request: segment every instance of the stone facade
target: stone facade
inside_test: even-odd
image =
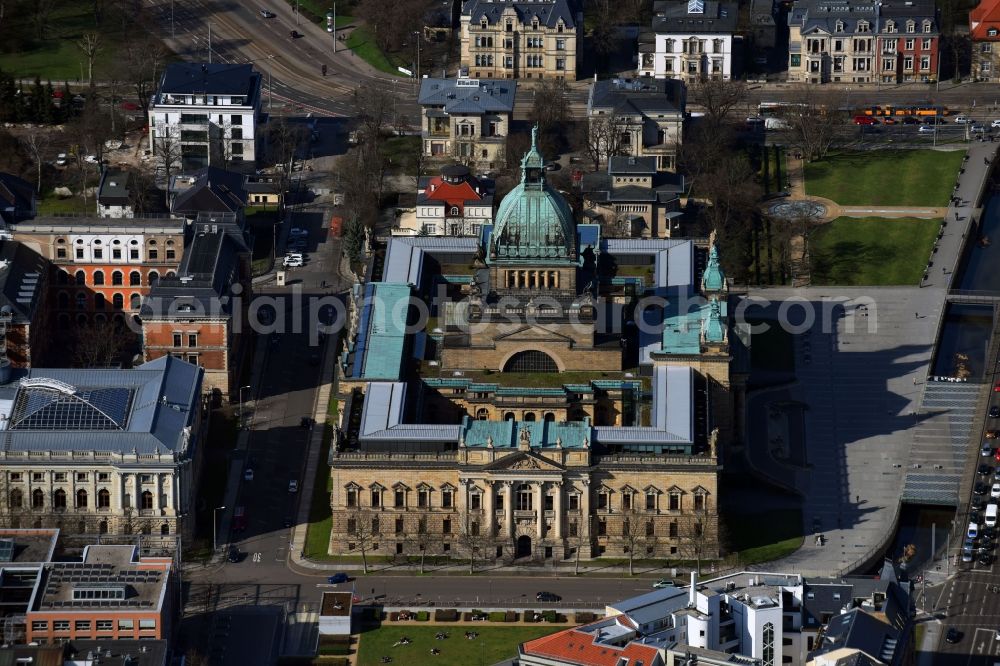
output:
[[[636,557],[685,559],[718,557],[717,468],[715,459],[675,456],[652,461],[643,456],[596,455],[588,451],[535,451],[528,449],[512,452],[459,450],[453,453],[414,455],[334,453],[330,553],[347,554],[404,555],[441,554],[468,558],[475,547],[477,559],[510,561],[514,559],[553,560],[607,556],[625,557],[630,549]]]

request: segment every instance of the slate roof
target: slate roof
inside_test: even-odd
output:
[[[33,209],[34,204],[35,188],[25,180],[10,174],[0,172],[0,211],[6,214],[12,214],[7,222],[13,222],[17,216],[30,213]]]
[[[523,24],[530,24],[536,16],[540,24],[550,28],[555,28],[561,18],[565,27],[572,30],[576,28],[575,13],[568,0],[468,0],[463,4],[462,11],[463,16],[470,16],[473,23],[479,24],[484,17],[490,25],[494,25],[500,20],[506,7],[513,7],[517,14],[519,21]]]
[[[802,33],[815,30],[832,34],[836,32],[838,20],[843,24],[843,34],[850,35],[856,31],[859,22],[867,21],[873,33],[876,28],[876,18],[875,3],[870,1],[836,0],[797,0],[788,16],[788,26],[799,26]],[[931,34],[935,34],[937,30],[934,5],[924,0],[911,0],[911,4],[907,5],[905,0],[894,2],[886,0],[882,4],[878,14],[879,31],[884,33],[887,21],[892,20],[896,21],[897,36],[905,36],[903,27],[899,22],[910,18],[919,21],[925,18],[934,22]],[[918,24],[914,37],[921,36],[921,28]]]
[[[199,367],[169,356],[165,356],[133,369],[97,370],[91,369],[49,369],[33,368],[20,375],[25,380],[42,380],[24,385],[16,381],[0,387],[0,410],[8,417],[17,404],[38,405],[49,411],[45,418],[35,422],[36,427],[47,423],[45,428],[18,429],[15,423],[0,432],[0,447],[8,451],[96,451],[132,454],[173,453],[180,456],[189,454],[186,429],[193,424],[200,398],[203,371]],[[115,409],[115,399],[127,399],[126,409],[114,417],[123,424],[120,428],[99,430],[81,430],[76,427],[77,422],[92,421],[101,417],[95,412]],[[67,401],[78,406],[72,409],[52,408]],[[100,402],[94,398],[96,392],[103,392],[108,400]]]
[[[652,31],[656,33],[732,33],[736,30],[738,18],[738,5],[734,2],[720,2],[716,0],[707,0],[701,4],[704,12],[690,12],[691,2],[679,1],[657,2],[654,6],[654,17],[652,23]]]
[[[158,91],[159,95],[168,94],[180,95],[199,94],[222,95],[242,95],[251,97],[260,86],[260,74],[255,72],[250,64],[203,63],[174,62],[167,66],[161,79]]]
[[[49,261],[26,246],[16,241],[0,241],[0,309],[10,307],[15,323],[30,322],[40,302],[45,279],[49,269]]]
[[[857,607],[830,620],[824,633],[820,647],[810,654],[811,658],[824,653],[842,648],[855,649],[877,658],[886,664],[893,664],[898,655],[905,652],[905,647],[900,642],[900,632],[875,615]]]
[[[454,115],[475,115],[489,113],[509,113],[513,111],[517,85],[516,81],[508,80],[479,79],[479,86],[469,86],[458,85],[459,79],[426,78],[421,81],[418,103],[423,106],[442,107],[446,113]]]
[[[177,214],[189,215],[201,212],[215,213],[222,212],[237,213],[243,208],[247,199],[244,175],[215,167],[209,166],[194,172],[195,183],[176,194],[172,202],[172,213]]]
[[[655,79],[648,76],[632,79],[605,79],[594,82],[590,88],[588,103],[588,113],[592,114],[598,111],[612,112],[622,115],[637,115],[649,117],[678,113],[684,114],[686,99],[686,88],[684,82],[677,79]]]

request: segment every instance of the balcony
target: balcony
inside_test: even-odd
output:
[[[515,520],[537,520],[537,512],[534,510],[514,510],[514,516]]]

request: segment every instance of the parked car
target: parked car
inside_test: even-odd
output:
[[[991,488],[990,493],[991,498],[1000,498],[1000,483],[994,483]]]
[[[58,166],[65,166],[68,162],[68,158],[66,153],[59,153],[54,163]]]
[[[349,578],[347,574],[343,572],[339,572],[332,575],[328,576],[327,580],[328,584],[338,584],[348,582]]]
[[[1000,430],[992,429],[994,430],[987,430],[985,433],[985,439],[996,439],[1000,438]]]
[[[272,12],[266,9],[261,9],[260,8],[259,13],[262,17],[266,19],[270,18],[274,18],[276,15]]]
[[[916,124],[920,124],[921,122],[920,118],[916,116],[906,116],[900,121],[904,124],[911,125]]]
[[[298,485],[297,480],[290,480],[288,486],[288,493],[297,493],[298,489]]]
[[[988,414],[990,418],[1000,418],[1000,406],[995,405],[990,407]]]
[[[981,450],[981,456],[986,457],[993,455],[993,449],[988,443],[984,444]]]
[[[986,131],[985,126],[977,124],[972,124],[969,129],[971,133],[985,133]]]
[[[996,119],[991,122],[991,128],[1000,128],[1000,119]]]
[[[978,563],[984,566],[989,566],[993,564],[994,557],[991,553],[985,552],[979,555],[978,559]]]
[[[973,522],[969,522],[967,529],[967,539],[971,540],[976,538],[978,535],[978,524]]]
[[[298,39],[302,35],[295,30],[291,30],[293,31],[290,31],[290,37],[293,39]]]
[[[284,258],[283,262],[283,266],[287,268],[298,267],[303,267],[304,263],[301,257],[289,257]]]
[[[958,643],[961,639],[963,637],[963,633],[959,630],[953,627],[952,627],[947,630],[945,638],[946,642],[953,644]]]
[[[968,563],[973,561],[974,552],[972,548],[962,548],[962,562]]]
[[[254,479],[254,473],[253,469],[246,469],[244,475],[244,480],[247,481],[253,481]]]
[[[958,124],[967,124],[971,123],[971,119],[967,116],[963,114],[954,117],[954,122]]]
[[[918,129],[918,133],[923,134],[931,134],[935,133],[936,129],[934,127],[927,125],[921,125]]]
[[[243,553],[235,546],[230,548],[227,559],[230,563],[237,563],[243,560]]]
[[[676,586],[676,584],[673,580],[669,579],[660,579],[653,583],[653,588],[659,589],[662,588],[671,588]]]
[[[556,602],[561,600],[561,597],[551,592],[541,591],[536,594],[536,601],[541,602]]]
[[[973,489],[973,493],[980,496],[985,495],[989,492],[989,486],[984,483],[976,483]]]
[[[861,126],[869,126],[876,125],[880,124],[878,119],[871,116],[862,115],[858,115],[853,118],[853,124]]]
[[[984,463],[980,464],[977,470],[979,475],[987,476],[993,473],[995,468],[991,465]]]
[[[977,497],[972,500],[970,507],[975,511],[983,511],[986,506],[986,502],[982,497]]]
[[[887,117],[882,120],[883,125],[894,125],[898,123],[899,122],[896,118],[892,117]]]

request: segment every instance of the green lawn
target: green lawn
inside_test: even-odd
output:
[[[327,421],[324,425],[324,430],[319,460],[315,474],[313,493],[310,506],[310,514],[304,551],[307,558],[315,560],[331,560],[328,550],[332,521],[330,502],[330,494],[332,490],[332,481],[328,462],[334,424],[338,422],[338,404],[334,391],[327,408]],[[340,349],[339,341],[334,347],[335,352]]]
[[[98,31],[105,47],[94,62],[94,79],[100,79],[108,64],[121,54],[121,44],[124,38],[135,27],[123,28],[113,3],[106,4],[105,16],[100,27],[96,27],[92,10],[94,4],[75,0],[56,0],[54,10],[48,22],[49,28],[43,40],[33,40],[27,48],[12,52],[0,54],[0,69],[13,73],[16,78],[31,78],[37,75],[44,81],[50,80],[55,84],[64,81],[74,82],[86,80],[87,72],[87,62],[77,43],[85,32]],[[5,20],[13,22],[7,29],[12,32],[35,35],[30,13],[26,10],[12,12]]]
[[[40,215],[46,215],[70,213],[88,213],[96,215],[96,204],[94,198],[90,197],[86,203],[81,196],[74,196],[66,198],[60,198],[56,196],[50,191],[37,201],[37,213]]]
[[[314,21],[325,26],[326,22],[325,17],[327,12],[332,11],[333,5],[333,1],[319,0],[286,0],[287,4],[294,9],[297,3],[304,18],[309,18],[311,14]],[[336,15],[336,25],[339,28],[349,25],[354,21],[354,17],[349,15]]]
[[[478,626],[471,627],[480,634],[476,640],[467,640],[462,636],[469,627],[465,625],[449,626],[423,626],[408,624],[392,624],[361,634],[357,666],[380,666],[382,656],[391,656],[394,663],[427,664],[432,663],[438,666],[486,666],[516,655],[520,643],[550,634],[561,629],[553,626],[528,626],[506,627]],[[403,636],[409,637],[413,643],[397,647],[392,646]],[[435,640],[435,633],[443,631],[449,634],[449,639]],[[429,652],[433,648],[440,649],[440,654],[432,657]]]
[[[814,285],[868,286],[879,285],[918,285],[940,226],[940,220],[922,220],[911,218],[890,219],[880,218],[838,218],[814,231],[810,240],[811,278]]]
[[[841,205],[922,206],[946,206],[965,152],[961,151],[910,150],[886,150],[834,154],[805,166],[805,181],[807,194],[831,199]]]
[[[376,43],[367,26],[362,25],[353,29],[345,43],[347,47],[373,67],[381,71],[392,74],[399,75],[400,73],[397,68],[381,50]]]
[[[728,550],[739,554],[740,565],[768,562],[789,555],[802,545],[802,515],[799,509],[781,509],[762,513],[731,513],[724,516],[725,528]]]

